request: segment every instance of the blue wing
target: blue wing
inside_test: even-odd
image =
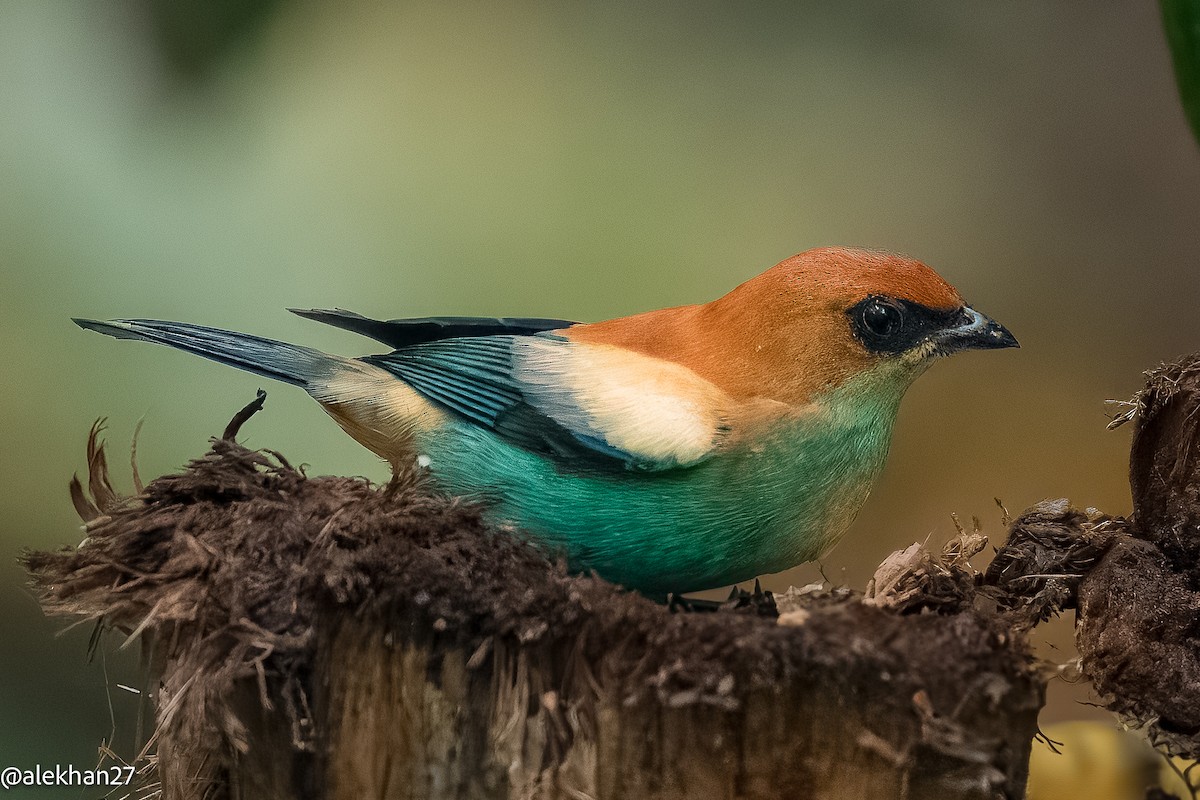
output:
[[[695,464],[707,457],[724,431],[711,399],[724,394],[689,371],[682,381],[672,371],[686,372],[683,368],[661,362],[649,364],[653,377],[665,372],[687,395],[666,394],[659,385],[636,385],[637,375],[608,368],[603,359],[561,336],[540,334],[532,336],[492,336],[456,338],[414,345],[386,355],[368,356],[361,360],[389,371],[434,403],[475,424],[486,427],[509,442],[574,466],[642,470],[659,470]],[[668,408],[666,415],[653,416],[656,408]],[[632,355],[636,359],[652,362],[648,357]]]

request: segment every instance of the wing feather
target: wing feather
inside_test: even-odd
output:
[[[447,339],[410,346],[385,355],[361,359],[389,371],[435,403],[517,445],[562,461],[565,465],[655,470],[692,466],[709,458],[727,429],[723,421],[732,401],[718,388],[682,366],[615,347],[575,342],[550,334],[523,336],[494,336]]]
[[[505,335],[530,335],[543,331],[563,329],[578,324],[572,321],[548,318],[433,317],[405,319],[377,320],[343,309],[293,309],[288,310],[302,317],[367,336],[397,349],[401,349],[418,344],[454,338]]]

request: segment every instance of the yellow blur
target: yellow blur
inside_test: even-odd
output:
[[[1176,771],[1138,735],[1118,729],[1113,723],[1076,721],[1047,726],[1043,732],[1060,752],[1056,754],[1046,742],[1035,741],[1032,749],[1027,794],[1029,800],[1142,800],[1148,787],[1156,785],[1181,798],[1193,797]],[[1175,759],[1175,766],[1182,771],[1192,762]]]

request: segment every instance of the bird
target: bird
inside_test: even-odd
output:
[[[154,319],[74,320],[79,326],[108,335],[163,344],[303,388],[350,436],[389,463],[395,475],[414,468],[426,474],[437,490],[477,502],[496,529],[519,536],[564,560],[572,571],[594,574],[653,598],[730,585],[820,558],[847,532],[883,469],[900,401],[911,383],[937,360],[963,350],[1019,347],[1010,330],[971,307],[946,280],[918,260],[887,252],[845,247],[822,247],[795,254],[711,302],[654,310],[591,324],[548,318],[436,317],[378,320],[340,309],[288,309],[296,314],[373,338],[392,351],[352,358],[238,332]]]

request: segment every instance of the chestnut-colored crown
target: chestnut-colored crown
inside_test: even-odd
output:
[[[778,286],[779,290],[794,291],[798,288],[816,302],[825,299],[844,302],[847,307],[874,293],[907,300],[935,309],[956,309],[963,305],[963,300],[955,289],[931,268],[916,260],[892,253],[864,249],[840,247],[824,247],[812,249],[790,257],[738,289],[754,287],[763,291],[782,281],[792,286]]]

